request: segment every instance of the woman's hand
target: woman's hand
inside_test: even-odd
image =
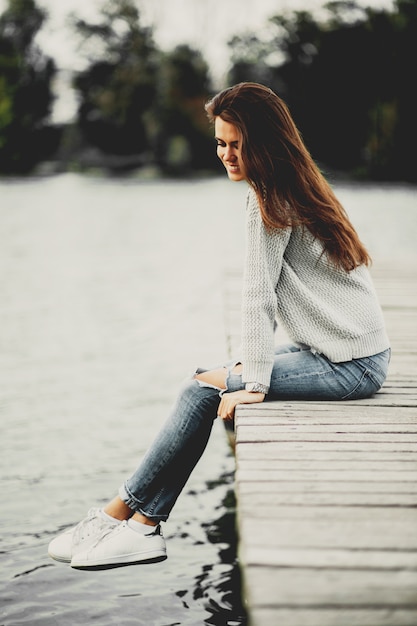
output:
[[[229,420],[233,419],[235,411],[235,407],[239,404],[261,403],[265,397],[265,393],[249,392],[245,390],[237,391],[223,394],[218,409],[218,416],[225,420]]]

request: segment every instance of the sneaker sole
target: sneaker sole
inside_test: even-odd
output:
[[[71,563],[71,558],[59,556],[60,555],[56,555],[50,552],[48,552],[48,556],[56,561],[64,563]]]
[[[117,561],[104,563],[88,564],[83,564],[71,563],[71,567],[75,569],[90,571],[94,571],[112,569],[134,565],[145,564],[149,564],[154,563],[161,562],[167,559],[167,554],[158,554],[154,556],[149,556],[146,558],[138,558],[132,557],[132,561]]]

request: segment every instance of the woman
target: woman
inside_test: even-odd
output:
[[[367,268],[370,258],[341,205],[311,158],[283,101],[267,87],[253,83],[242,83],[218,93],[206,106],[208,116],[214,124],[218,155],[232,181],[246,180],[249,186],[247,205],[247,250],[244,275],[242,318],[242,351],[239,360],[228,366],[208,371],[199,369],[183,386],[171,415],[135,472],[103,510],[92,509],[86,519],[52,541],[49,547],[50,556],[80,569],[99,569],[166,559],[166,547],[160,528],[160,521],[166,521],[176,500],[205,448],[216,416],[231,421],[237,404],[283,399],[308,399],[345,400],[369,397],[380,389],[386,377],[390,352],[382,315]],[[292,341],[290,345],[274,348],[274,332],[276,320],[284,327]]]

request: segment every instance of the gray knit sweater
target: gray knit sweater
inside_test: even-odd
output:
[[[243,382],[256,382],[269,386],[274,356],[274,322],[281,324],[292,341],[309,346],[314,351],[324,355],[333,362],[341,362],[376,354],[388,348],[389,343],[380,306],[367,268],[362,265],[349,273],[332,265],[323,253],[322,243],[303,227],[270,230],[266,229],[262,221],[256,194],[250,188],[247,200],[247,245],[243,287],[242,328]]]

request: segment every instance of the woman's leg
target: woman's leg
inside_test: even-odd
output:
[[[134,517],[143,521],[142,516],[154,523],[165,521],[195,466],[203,453],[207,444],[220,401],[219,387],[202,384],[195,377],[184,385],[171,414],[147,452],[138,468],[119,490],[120,499],[128,509],[140,514]],[[105,511],[110,512],[110,508]]]
[[[220,401],[219,388],[194,378],[184,385],[171,414],[145,455],[139,467],[120,489],[119,496],[106,506],[105,512],[114,516],[125,515],[127,519],[99,536],[94,544],[74,554],[71,560],[71,566],[78,569],[103,569],[137,563],[145,563],[159,561],[166,558],[166,546],[158,523],[167,519],[177,499],[195,466],[205,450]],[[150,525],[157,528],[148,530]]]
[[[220,400],[219,389],[212,385],[206,385],[194,378],[185,384],[172,413],[136,471],[120,490],[122,497],[116,496],[102,509],[91,509],[87,517],[76,526],[63,533],[51,541],[48,551],[50,556],[59,561],[70,562],[75,566],[91,567],[91,559],[96,557],[90,553],[99,536],[105,531],[106,545],[110,546],[113,533],[107,532],[114,529],[118,552],[120,548],[120,539],[127,535],[128,542],[132,543],[132,523],[139,522],[133,529],[147,533],[146,527],[155,526],[162,520],[167,519],[170,511],[193,469],[204,451],[209,438]],[[158,560],[165,557],[165,545],[160,532],[157,528],[152,536],[148,537],[144,551],[146,557],[149,551],[149,545],[153,545],[154,556]],[[138,548],[135,559],[143,560],[143,556],[137,556],[141,549]],[[128,519],[131,526],[126,527]],[[139,536],[139,543],[144,540]],[[88,558],[84,552],[88,550]]]
[[[267,400],[288,399],[319,399],[338,400],[357,399],[369,397],[378,391],[384,382],[387,374],[390,357],[390,349],[372,356],[339,363],[334,363],[309,348],[298,344],[284,344],[276,348],[270,387]],[[228,371],[224,368],[207,372],[203,375],[205,380],[228,390],[236,391],[245,387],[241,379],[242,364],[237,363],[235,367],[231,366]]]
[[[279,399],[342,400],[352,400],[370,397],[380,389],[386,377],[390,354],[389,350],[374,356],[334,364],[321,354],[316,353],[307,347],[290,344],[277,349],[271,379],[271,383],[268,399],[273,400]]]
[[[236,390],[245,388],[241,378],[241,364],[228,368],[221,368],[199,373],[185,385],[171,415],[136,471],[121,489],[119,495],[125,506],[155,523],[167,519],[174,504],[207,444],[220,400],[219,390]],[[389,360],[389,351],[370,357],[339,363],[334,363],[305,346],[287,344],[277,348],[271,379],[271,385],[267,399],[318,399],[339,400],[369,397],[381,387],[385,379]]]

